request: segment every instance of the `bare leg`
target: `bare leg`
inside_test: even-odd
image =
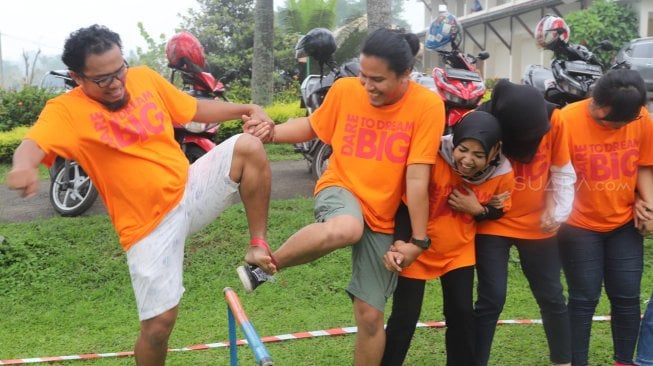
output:
[[[310,262],[330,253],[337,249],[352,245],[359,241],[363,233],[363,224],[355,217],[348,215],[341,215],[332,218],[325,222],[321,223],[314,223],[306,226],[298,231],[287,239],[283,245],[275,251],[273,255],[278,264],[278,269],[285,268]]]
[[[384,351],[385,343],[384,314],[374,307],[357,298],[354,298],[353,305],[355,318],[358,329],[356,336],[354,355],[354,365],[364,366],[371,365],[380,365]]]
[[[136,364],[139,366],[164,366],[168,348],[168,341],[176,320],[178,312],[178,307],[176,306],[162,314],[150,319],[144,320],[140,323],[141,328],[140,333],[135,346],[135,351]]]
[[[238,139],[235,145],[230,174],[232,181],[240,183],[239,191],[246,213],[251,238],[258,238],[266,240],[271,186],[271,173],[269,163],[263,146],[259,139],[250,135],[243,134]],[[274,272],[274,267],[271,263],[271,258],[262,247],[250,247],[245,258],[250,258],[255,255],[263,268]]]

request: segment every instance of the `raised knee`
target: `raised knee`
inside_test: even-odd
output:
[[[362,223],[353,217],[343,220],[338,220],[331,225],[328,234],[329,241],[341,243],[349,245],[360,241],[363,234],[363,230],[364,228]]]
[[[265,158],[266,154],[263,144],[260,139],[256,137],[249,134],[241,134],[238,138],[235,145],[234,150],[235,155],[241,155],[245,156],[249,158]]]

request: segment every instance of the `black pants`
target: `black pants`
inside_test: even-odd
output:
[[[447,329],[445,335],[447,362],[447,366],[462,366],[473,365],[474,353],[473,285],[474,275],[474,266],[469,266],[450,271],[440,278],[442,287],[443,299],[443,310]],[[398,284],[393,296],[392,310],[388,322],[386,330],[386,344],[382,362],[382,366],[402,365],[408,351],[421,311],[426,281],[399,277]]]
[[[519,253],[521,268],[528,281],[541,313],[543,325],[550,352],[551,363],[571,363],[571,339],[569,318],[561,281],[561,267],[556,237],[536,240],[518,239],[499,236],[476,234],[476,266],[478,281],[475,307],[476,357],[478,366],[486,366],[489,360],[491,348],[498,320],[506,302],[510,248],[514,245]]]

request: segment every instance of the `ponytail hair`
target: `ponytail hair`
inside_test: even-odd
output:
[[[399,75],[412,70],[414,66],[416,56],[420,49],[420,42],[418,37],[413,33],[406,33],[402,30],[383,28],[379,28],[368,35],[364,41],[361,53],[367,56],[373,56],[383,59],[388,65],[389,69]]]

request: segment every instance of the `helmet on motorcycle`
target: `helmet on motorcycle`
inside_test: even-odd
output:
[[[336,49],[336,44],[335,39],[331,31],[325,28],[315,28],[311,30],[299,40],[295,47],[295,58],[302,58],[308,56],[315,58],[319,63],[326,63],[329,59]]]
[[[205,56],[203,47],[197,38],[190,33],[185,31],[183,31],[173,36],[168,42],[166,46],[166,54],[170,67],[192,71],[187,69],[193,69],[200,72],[204,70],[205,66]]]
[[[568,43],[570,35],[570,28],[562,18],[553,15],[547,14],[539,21],[535,28],[535,38],[538,46],[547,49],[552,49],[560,42],[565,44]]]
[[[431,24],[425,42],[425,47],[430,50],[436,50],[450,43],[453,49],[455,49],[459,47],[462,41],[462,27],[455,16],[447,12],[446,12],[439,15]]]

